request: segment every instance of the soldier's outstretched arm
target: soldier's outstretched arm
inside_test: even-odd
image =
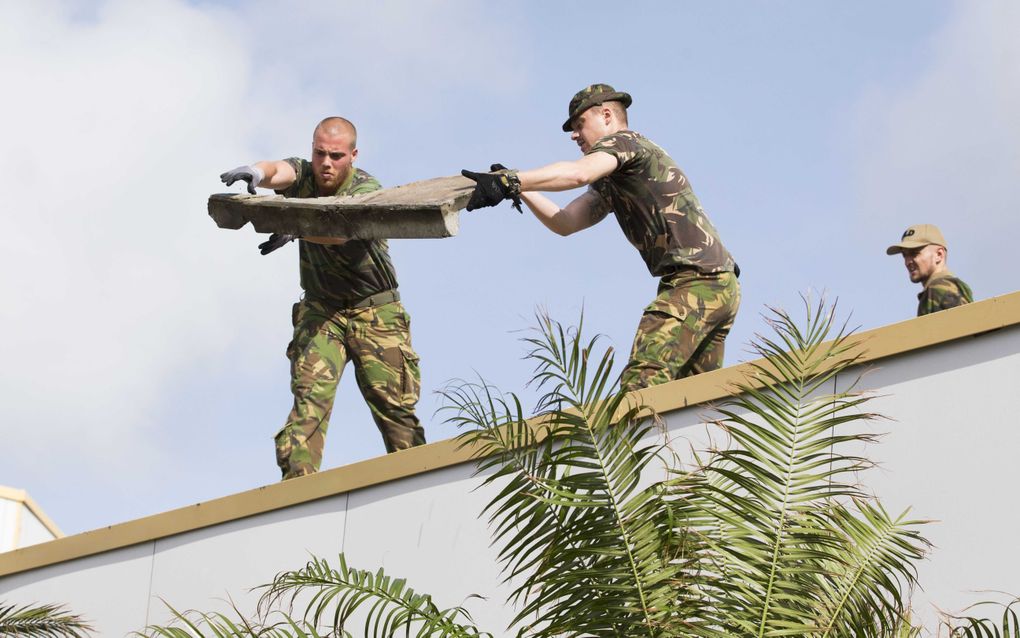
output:
[[[535,192],[521,192],[521,199],[538,219],[550,230],[562,236],[566,236],[592,226],[605,218],[609,211],[609,206],[598,194],[589,190],[562,208],[545,196]]]
[[[618,166],[616,158],[609,154],[599,151],[584,156],[578,160],[557,162],[540,168],[518,172],[521,192],[536,191],[558,192],[586,186],[616,170]]]
[[[256,163],[255,166],[263,170],[265,175],[259,186],[265,188],[276,190],[282,190],[287,188],[293,184],[296,180],[297,176],[293,167],[290,163],[282,160],[275,161],[261,161]]]
[[[276,190],[284,189],[293,184],[296,179],[296,174],[293,167],[287,161],[262,161],[249,165],[243,165],[220,174],[221,181],[228,186],[238,181],[247,182],[247,191],[252,194],[256,193],[255,187],[270,188]]]

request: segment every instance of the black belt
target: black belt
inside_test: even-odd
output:
[[[345,309],[356,309],[379,306],[389,303],[395,302],[400,300],[399,292],[395,289],[391,289],[361,299],[356,301],[352,304],[344,304]]]
[[[394,289],[390,289],[363,298],[346,300],[338,299],[328,299],[311,295],[313,301],[319,303],[336,310],[349,310],[380,306],[389,303],[395,302],[400,300],[400,296],[398,291]],[[310,296],[306,294],[306,298]]]
[[[694,266],[673,266],[664,270],[660,278],[666,278],[684,272],[692,272],[700,274],[720,274],[718,273],[704,273],[698,268]],[[736,277],[739,278],[741,272],[739,266],[735,262],[733,272]]]

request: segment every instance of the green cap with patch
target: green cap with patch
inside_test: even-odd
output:
[[[593,84],[576,93],[570,101],[568,113],[569,117],[562,126],[564,133],[572,130],[571,124],[574,119],[589,108],[610,101],[620,101],[625,109],[631,105],[632,99],[628,93],[616,91],[613,87],[607,84]]]

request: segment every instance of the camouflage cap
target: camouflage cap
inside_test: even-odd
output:
[[[562,127],[564,132],[571,132],[571,122],[582,113],[593,106],[609,101],[620,101],[625,108],[630,106],[632,102],[631,96],[624,92],[618,92],[611,86],[607,84],[593,84],[576,93],[570,101],[568,112],[569,116]]]
[[[891,255],[933,244],[948,247],[940,231],[935,225],[929,224],[920,224],[911,226],[902,234],[900,243],[887,247],[887,255]]]

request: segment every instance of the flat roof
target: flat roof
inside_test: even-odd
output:
[[[195,530],[471,461],[472,450],[464,447],[455,439],[447,439],[283,482],[272,484],[205,502],[7,552],[0,554],[0,576],[17,573]],[[1020,324],[1020,291],[929,315],[858,333],[865,345],[863,364]],[[733,383],[744,380],[750,364],[745,363],[644,389],[638,392],[641,401],[655,412],[664,413],[727,397]]]

